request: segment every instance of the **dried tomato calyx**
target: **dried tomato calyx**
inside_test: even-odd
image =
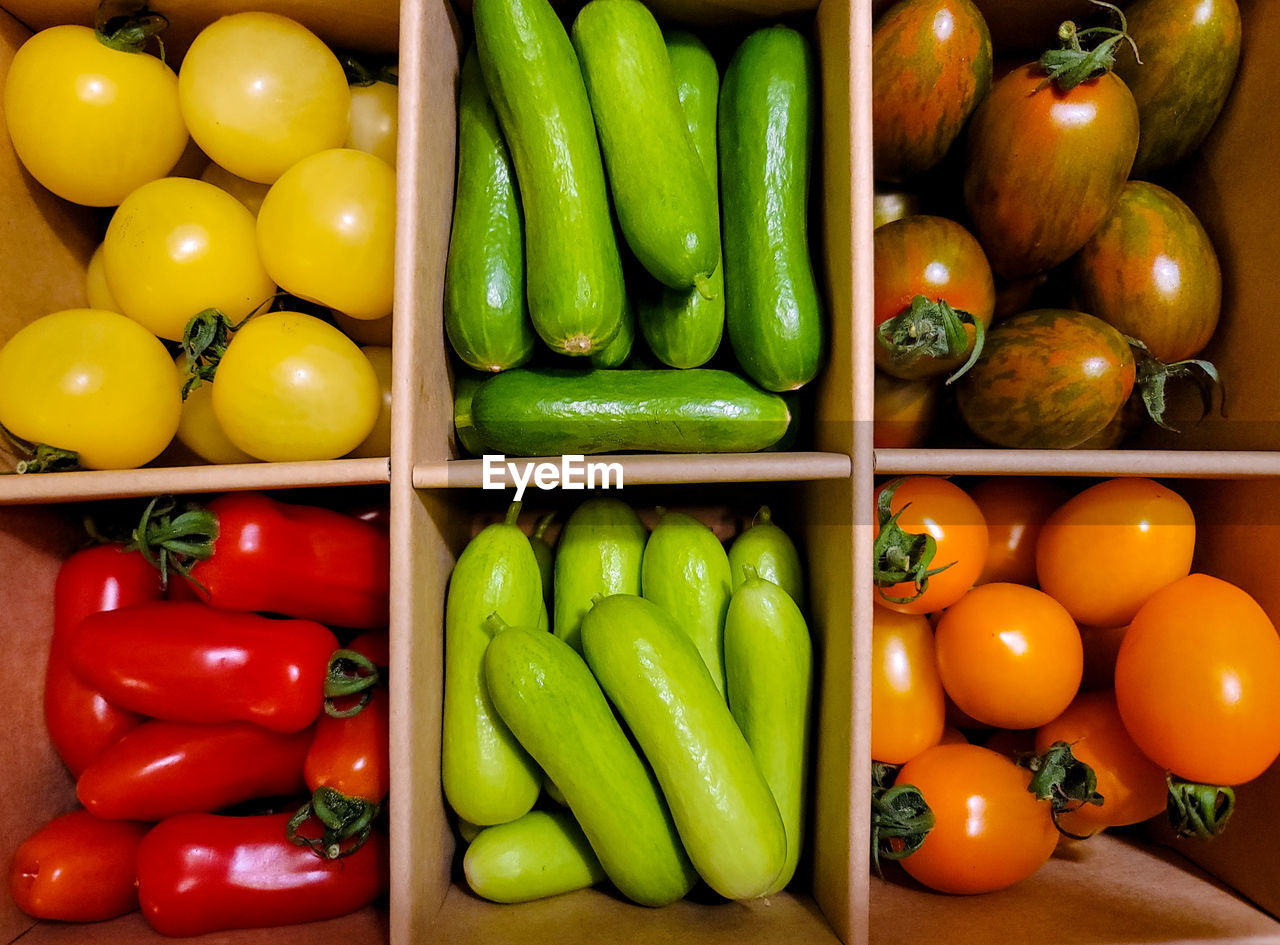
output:
[[[1049,801],[1055,827],[1064,835],[1077,839],[1085,838],[1065,830],[1059,822],[1060,815],[1076,810],[1087,804],[1101,806],[1104,802],[1103,796],[1097,792],[1096,772],[1087,764],[1074,757],[1070,744],[1064,741],[1056,741],[1043,753],[1022,755],[1016,761],[1033,773],[1027,789],[1040,800]]]
[[[170,24],[166,17],[149,9],[146,0],[101,0],[95,15],[95,35],[99,42],[112,49],[123,52],[141,53],[150,39],[155,37],[159,46],[161,62],[165,59],[163,43],[158,36]]]
[[[1141,60],[1135,41],[1127,32],[1127,22],[1123,12],[1113,4],[1099,0],[1090,0],[1095,4],[1113,11],[1119,18],[1120,28],[1096,27],[1078,30],[1073,21],[1065,21],[1059,26],[1058,37],[1062,44],[1062,49],[1046,51],[1037,62],[1046,75],[1035,91],[1039,91],[1052,82],[1065,92],[1088,80],[1112,71],[1115,61],[1115,49],[1121,41],[1127,41],[1133,49],[1135,56],[1141,65]],[[1094,48],[1087,50],[1081,45],[1081,39],[1100,35],[1106,37]]]
[[[190,575],[190,567],[212,556],[219,529],[217,516],[203,507],[189,502],[181,508],[172,496],[157,496],[148,502],[125,550],[136,550],[160,572],[162,586],[167,587],[170,569],[202,590],[207,590]]]
[[[1225,389],[1216,366],[1204,359],[1186,359],[1181,361],[1166,363],[1156,358],[1141,340],[1124,336],[1134,352],[1136,377],[1135,384],[1148,414],[1157,425],[1172,432],[1182,432],[1164,420],[1167,386],[1170,381],[1190,380],[1196,383],[1201,395],[1203,409],[1200,420],[1212,411],[1214,390],[1221,391],[1220,408],[1225,406]]]
[[[871,853],[876,872],[883,879],[881,859],[900,860],[910,855],[920,848],[935,823],[934,815],[917,787],[911,784],[894,784],[898,769],[894,766],[873,762]]]
[[[383,679],[377,666],[367,657],[356,651],[344,648],[336,650],[331,656],[327,668],[324,690],[324,712],[332,718],[349,718],[359,713],[371,700],[375,688]],[[354,704],[340,708],[334,700],[340,700],[344,703],[352,696],[359,697]]]
[[[1235,796],[1232,787],[1202,784],[1176,779],[1167,773],[1166,782],[1168,787],[1167,814],[1169,822],[1179,837],[1209,840],[1223,832],[1235,809]]]
[[[372,825],[380,810],[379,804],[363,799],[349,797],[328,786],[320,786],[314,792],[311,800],[305,804],[291,817],[286,826],[286,837],[292,844],[309,847],[323,859],[334,860],[350,855],[364,845],[372,831]],[[299,837],[298,829],[313,816],[324,826],[322,838]]]
[[[936,540],[930,535],[905,532],[896,522],[910,504],[905,505],[895,513],[890,510],[893,495],[903,480],[899,478],[887,484],[877,498],[877,519],[880,530],[874,545],[873,582],[880,589],[880,596],[891,603],[908,603],[916,599],[926,591],[930,577],[952,566],[955,561],[937,568],[929,568],[936,554],[937,548]],[[883,589],[897,585],[911,580],[915,587],[915,594],[901,598],[889,596]]]
[[[965,326],[974,325],[973,347],[966,362],[945,381],[951,384],[969,370],[979,357],[985,340],[985,326],[969,312],[955,309],[943,299],[931,300],[923,295],[916,295],[907,310],[881,323],[877,329],[877,343],[898,361],[910,366],[924,360],[954,359],[964,355],[971,343]]]

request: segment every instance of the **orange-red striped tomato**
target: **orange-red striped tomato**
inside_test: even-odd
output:
[[[922,446],[928,435],[938,398],[938,391],[941,381],[936,379],[904,380],[876,371],[874,382],[874,421],[873,442],[874,448],[912,448]]]

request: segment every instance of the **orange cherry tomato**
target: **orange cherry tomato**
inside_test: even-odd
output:
[[[1096,790],[1104,797],[1102,806],[1086,804],[1075,811],[1060,815],[1060,824],[1071,833],[1089,833],[1098,828],[1138,823],[1157,815],[1165,809],[1167,790],[1164,769],[1145,756],[1126,731],[1111,690],[1081,693],[1059,717],[1038,729],[1035,735],[1035,750],[1042,753],[1058,740],[1071,745],[1074,758],[1092,767],[1097,778]]]
[[[926,616],[899,613],[876,605],[874,609],[872,632],[872,663],[871,756],[875,760],[891,764],[902,764],[938,742],[943,732],[945,708],[944,696],[936,665],[933,633]]]
[[[977,505],[962,489],[944,478],[932,476],[914,476],[900,480],[889,506],[892,513],[902,512],[896,523],[906,533],[931,535],[936,543],[936,553],[929,568],[947,568],[928,578],[926,590],[917,597],[914,583],[907,581],[881,588],[879,603],[901,613],[924,614],[947,607],[966,593],[973,585],[984,566],[988,543],[987,526]],[[893,483],[887,483],[878,490],[877,496]],[[889,598],[913,598],[900,603]],[[878,523],[874,533],[879,537],[880,529]]]
[[[1083,650],[1077,626],[1062,606],[1041,591],[1016,584],[996,583],[976,587],[948,609],[936,631],[936,646],[939,674],[946,692],[961,710],[980,721],[1000,728],[1025,729],[1041,726],[1061,714],[1077,693],[1082,676]]]
[[[1085,490],[1059,507],[1044,524],[1036,547],[1036,567],[1040,587],[1060,602],[1077,621],[1088,625],[1110,627],[1128,623],[1146,599],[1161,588],[1190,573],[1195,537],[1195,523],[1191,508],[1181,495],[1145,477],[1107,480]]]
[[[1053,853],[1059,834],[1053,823],[1049,804],[1038,800],[1027,789],[1031,773],[1000,754],[979,746],[955,744],[931,747],[902,768],[895,783],[916,785],[935,816],[935,823],[920,848],[900,862],[907,872],[920,882],[941,892],[970,894],[992,891],[1010,886],[1035,872]]]
[[[938,744],[968,744],[968,740],[962,732],[957,728],[948,724],[943,727],[943,732]]]
[[[991,477],[970,488],[969,495],[977,504],[987,524],[989,535],[988,551],[984,568],[976,583],[1010,582],[1035,586],[1037,582],[1035,557],[1037,540],[1042,526],[1056,508],[1068,498],[1066,490],[1053,480],[1034,477]]]
[[[1172,583],[1153,594],[1134,617],[1120,647],[1115,668],[1115,699],[1127,730],[1145,755],[1183,779],[1213,785],[1232,785],[1250,781],[1268,768],[1280,753],[1280,638],[1267,614],[1243,589],[1204,574],[1193,574]]]

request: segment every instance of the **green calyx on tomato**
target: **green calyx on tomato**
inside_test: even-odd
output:
[[[66,471],[83,469],[77,452],[41,443],[32,443],[16,435],[0,424],[0,436],[14,452],[24,457],[15,466],[14,471],[19,474]]]
[[[1092,767],[1074,757],[1069,743],[1057,740],[1044,753],[1024,755],[1016,760],[1033,773],[1027,789],[1039,799],[1050,802],[1053,821],[1059,832],[1074,839],[1086,838],[1065,830],[1059,822],[1060,815],[1076,810],[1086,804],[1101,806],[1104,802],[1103,796],[1097,792],[1097,777]]]
[[[220,533],[217,516],[198,505],[190,504],[180,511],[172,496],[157,496],[148,503],[137,526],[133,531],[125,550],[136,550],[160,572],[162,586],[167,587],[169,572],[173,570],[198,587],[205,589],[189,574],[191,566],[212,556],[215,541]]]
[[[947,378],[946,384],[951,384],[965,374],[981,354],[985,337],[985,327],[981,321],[968,312],[955,309],[943,299],[931,300],[923,295],[916,295],[906,311],[881,323],[877,329],[877,342],[897,360],[908,364],[920,361],[959,358],[969,348],[969,337],[964,326],[974,326],[973,348],[966,362]]]
[[[1073,21],[1065,21],[1059,26],[1058,35],[1064,48],[1046,51],[1039,59],[1039,65],[1046,73],[1046,79],[1037,87],[1037,91],[1054,82],[1064,93],[1090,79],[1111,71],[1115,62],[1115,47],[1122,41],[1127,41],[1133,49],[1136,60],[1142,62],[1135,42],[1127,31],[1127,23],[1123,12],[1113,4],[1099,0],[1090,0],[1095,4],[1114,11],[1120,20],[1120,30],[1107,27],[1093,27],[1079,31]],[[1081,38],[1105,33],[1106,38],[1090,51],[1081,46]]]
[[[1191,380],[1195,382],[1201,394],[1203,406],[1202,420],[1212,409],[1214,389],[1223,390],[1223,385],[1217,368],[1210,361],[1202,359],[1189,359],[1165,364],[1152,355],[1144,343],[1126,335],[1125,339],[1134,351],[1136,375],[1135,385],[1138,389],[1148,414],[1157,425],[1172,432],[1181,432],[1164,420],[1167,384],[1172,380]]]
[[[890,508],[894,493],[903,480],[899,479],[888,484],[877,497],[877,516],[880,531],[874,545],[874,564],[873,579],[883,598],[893,603],[907,603],[921,596],[926,591],[930,577],[951,567],[955,561],[938,568],[929,569],[937,550],[936,540],[928,533],[915,534],[906,532],[897,525],[897,520],[911,503],[905,505],[894,514]],[[911,579],[916,589],[915,595],[900,598],[888,596],[883,589],[903,582]]]
[[[880,859],[900,860],[910,855],[920,848],[935,823],[935,818],[919,790],[914,785],[893,783],[899,770],[897,766],[873,762],[872,775],[872,858],[877,874],[884,879]]]
[[[1169,774],[1165,774],[1168,786],[1167,815],[1171,825],[1179,837],[1209,840],[1223,832],[1235,808],[1235,796],[1232,787],[1201,784],[1175,779]]]
[[[225,354],[234,333],[247,319],[238,324],[233,324],[228,317],[216,308],[207,308],[193,316],[186,326],[181,343],[182,352],[187,356],[188,373],[181,390],[183,400],[204,381],[213,382],[220,360]]]
[[[286,836],[292,844],[309,847],[322,859],[333,860],[348,856],[364,845],[372,831],[372,826],[382,805],[358,798],[351,798],[330,787],[322,786],[315,790],[311,800],[302,806],[289,820],[286,827]],[[323,836],[316,838],[299,836],[298,829],[313,816],[324,826]]]
[[[336,52],[349,85],[357,87],[368,87],[379,81],[398,86],[398,67],[395,57],[378,57],[368,54],[344,50]]]
[[[374,688],[381,680],[381,675],[376,664],[366,656],[352,649],[340,649],[335,651],[329,661],[324,690],[324,710],[327,715],[336,718],[348,718],[360,712],[372,698]],[[359,696],[355,703],[341,709],[334,700],[346,701],[353,696]]]
[[[164,15],[150,11],[146,1],[128,0],[101,0],[95,15],[95,34],[98,40],[107,47],[121,52],[140,53],[153,36],[159,45],[161,62],[165,60],[163,43],[158,35],[169,26],[169,21]]]

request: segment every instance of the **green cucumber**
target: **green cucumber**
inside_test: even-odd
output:
[[[619,330],[611,342],[597,353],[590,356],[590,364],[595,368],[617,368],[622,366],[630,356],[636,334],[636,319],[635,308],[630,298],[626,296],[623,303],[622,319]]]
[[[617,593],[639,594],[641,590],[641,571],[648,531],[630,506],[617,499],[600,497],[586,500],[572,513],[561,533],[555,569],[553,605],[555,634],[581,652],[580,630],[582,620],[598,594],[606,596]]]
[[[603,881],[605,874],[578,824],[568,811],[532,811],[515,821],[486,828],[471,842],[463,859],[464,876],[473,892],[485,899],[501,903],[526,902],[589,887]]]
[[[514,502],[505,521],[488,526],[468,544],[456,562],[448,588],[445,609],[443,728],[441,765],[444,793],[452,809],[463,819],[481,827],[513,820],[528,812],[538,797],[542,774],[495,711],[480,668],[492,634],[485,623],[494,612],[510,623],[534,627],[544,611],[537,560],[526,536],[515,523],[520,504]]]
[[[522,368],[492,376],[473,396],[471,415],[477,434],[496,451],[523,456],[596,453],[623,450],[679,452],[749,452],[766,448],[784,435],[791,417],[785,401],[728,372],[706,368],[677,372],[666,370],[603,370],[580,372],[570,370]]]
[[[660,607],[640,597],[616,595],[599,600],[584,620],[582,634],[585,657],[601,687],[622,716],[657,777],[688,856],[704,880],[720,895],[734,900],[758,897],[767,891],[784,866],[787,849],[785,829],[776,804],[747,743],[691,640]]]
[[[577,52],[595,121],[619,224],[635,257],[653,277],[671,288],[697,289],[711,297],[710,276],[720,257],[716,193],[704,169],[684,119],[661,30],[652,14],[640,0],[591,0],[578,12],[572,27],[572,42]]]
[[[460,837],[465,844],[470,844],[480,832],[483,828],[461,818],[457,818],[457,830]]]
[[[467,54],[461,71],[458,122],[457,184],[445,276],[444,322],[447,338],[458,357],[472,369],[496,372],[523,364],[532,356],[536,340],[526,304],[523,225],[509,156],[486,90],[475,48]]]
[[[719,691],[725,693],[723,645],[724,622],[732,590],[732,579],[729,560],[721,542],[705,524],[686,514],[659,509],[659,520],[645,547],[642,565],[642,596],[662,608],[693,641]]]
[[[736,51],[724,75],[718,119],[722,198],[727,331],[733,351],[746,373],[765,389],[779,392],[800,388],[816,376],[823,357],[825,327],[808,244],[807,200],[818,94],[816,65],[810,44],[799,32],[780,25],[754,31]]]
[[[697,878],[681,845],[658,785],[625,734],[586,663],[569,645],[552,635],[510,627],[495,634],[484,657],[484,675],[495,705],[510,728],[559,789],[610,880],[625,896],[642,905],[661,906],[683,897]]]
[[[471,404],[474,394],[482,384],[482,378],[469,374],[457,373],[454,379],[454,402],[453,417],[455,438],[459,446],[469,454],[479,456],[486,452],[486,448],[475,429],[471,419]]]
[[[760,576],[749,564],[744,566],[744,581],[735,589],[727,617],[724,640],[729,707],[754,755],[781,814],[787,838],[787,853],[784,867],[765,894],[769,896],[785,887],[794,874],[804,838],[808,748],[810,739],[810,709],[812,698],[812,648],[809,630],[794,599],[778,585]]]
[[[728,555],[734,591],[745,581],[744,565],[750,565],[760,577],[782,587],[799,607],[804,607],[804,577],[798,552],[795,545],[787,534],[772,522],[771,513],[767,506],[762,506],[757,513],[751,526],[736,537],[730,545]]]
[[[544,605],[549,615],[553,605],[552,599],[554,575],[554,550],[544,536],[556,515],[552,512],[541,517],[537,522],[530,537],[530,542],[538,562]]]
[[[585,357],[605,347],[619,330],[625,293],[621,260],[614,232],[604,171],[590,105],[575,52],[557,13],[546,0],[475,0],[472,11],[482,71],[515,167],[525,220],[526,292],[534,329],[555,352]]]
[[[656,357],[668,366],[685,369],[701,366],[714,356],[721,342],[725,318],[724,281],[723,265],[718,264],[710,276],[710,298],[705,298],[700,291],[664,288],[656,298],[639,300],[638,317],[643,336]],[[685,31],[669,31],[665,35],[667,49],[685,122],[714,193],[718,195],[718,166],[716,144],[716,124],[719,74],[713,57],[701,40]],[[719,245],[718,202],[717,198],[717,249]]]

